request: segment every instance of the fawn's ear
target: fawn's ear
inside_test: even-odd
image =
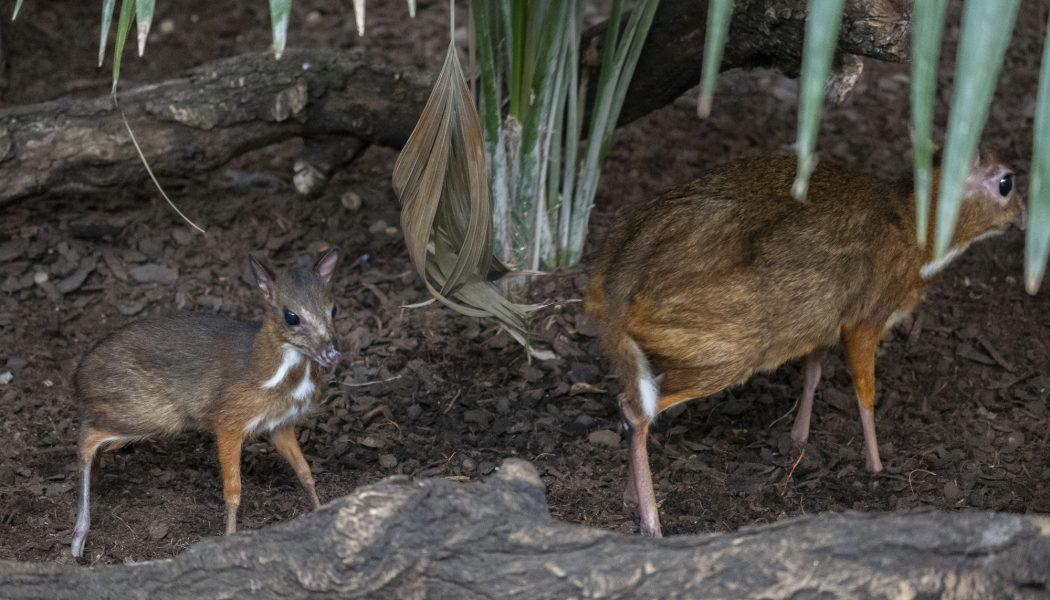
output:
[[[330,284],[338,258],[338,249],[332,248],[322,254],[315,263],[314,268],[315,272],[319,275],[325,287]]]
[[[276,293],[275,276],[272,270],[253,256],[249,256],[249,260],[252,272],[255,278],[257,285],[269,303],[275,305],[277,300]]]

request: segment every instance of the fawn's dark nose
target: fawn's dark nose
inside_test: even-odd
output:
[[[341,361],[342,355],[336,348],[334,344],[330,343],[322,350],[320,357],[324,366],[333,366]]]

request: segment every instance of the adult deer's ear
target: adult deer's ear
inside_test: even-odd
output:
[[[276,305],[277,302],[275,280],[275,275],[271,269],[253,256],[249,255],[249,262],[257,285],[268,302],[272,305]]]
[[[330,284],[338,259],[338,249],[332,248],[322,254],[315,263],[314,270],[319,276],[325,286]]]

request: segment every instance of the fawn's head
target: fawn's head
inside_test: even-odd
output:
[[[336,312],[331,290],[331,281],[339,255],[334,248],[321,255],[310,269],[297,266],[276,273],[254,257],[249,257],[251,268],[258,285],[270,307],[265,319],[274,323],[284,342],[292,345],[324,367],[331,367],[340,361],[341,355],[335,344],[335,331],[333,323]]]

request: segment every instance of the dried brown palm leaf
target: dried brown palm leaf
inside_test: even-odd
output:
[[[495,319],[513,336],[527,346],[528,332],[528,315],[540,306],[514,303],[501,295],[490,279],[507,271],[492,254],[492,221],[486,152],[479,119],[454,46],[450,43],[445,61],[426,105],[394,168],[392,182],[401,207],[401,224],[411,260],[432,295],[440,302],[464,315]]]

